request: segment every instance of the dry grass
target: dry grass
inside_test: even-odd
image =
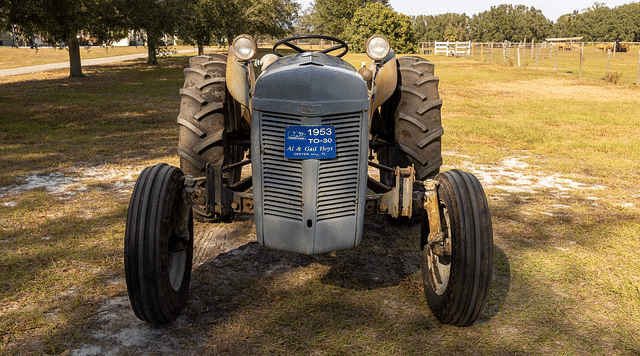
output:
[[[639,54],[640,46],[632,46],[628,52],[609,53],[596,51],[595,44],[586,44],[584,48],[582,67],[582,77],[591,79],[613,81],[628,84],[637,84]],[[556,54],[553,48],[536,48],[532,54],[530,49],[520,51],[520,66],[529,70],[535,69],[555,73],[556,69]],[[517,67],[518,63],[516,47],[506,51],[507,57],[503,59],[503,49],[493,49],[493,60],[490,49],[486,44],[481,52],[480,45],[475,45],[471,58],[498,65]],[[557,73],[580,76],[580,51],[557,51]]]
[[[128,200],[133,180],[142,167],[158,161],[176,162],[174,152],[176,100],[168,100],[181,84],[181,69],[186,59],[166,61],[159,67],[148,67],[140,62],[106,66],[86,71],[88,79],[69,79],[65,70],[28,75],[0,78],[2,97],[0,120],[1,145],[0,204],[1,225],[0,242],[5,253],[0,257],[2,279],[0,331],[3,339],[2,350],[10,343],[23,340],[37,349],[53,352],[60,343],[78,333],[74,329],[102,298],[123,292],[121,238]],[[133,94],[141,90],[146,94],[141,96]],[[24,190],[30,184],[36,189]],[[140,137],[150,138],[141,142]]]
[[[417,252],[418,227],[398,227],[382,219],[367,219],[362,245],[357,248],[318,256],[303,256],[260,248],[255,242],[251,219],[222,226],[195,224],[200,237],[219,227],[220,254],[203,256],[194,273],[192,296],[183,316],[171,326],[156,329],[132,320],[130,308],[101,319],[111,302],[126,300],[122,263],[122,239],[129,195],[135,176],[142,167],[162,161],[176,165],[178,94],[187,57],[178,57],[151,68],[141,61],[90,69],[84,79],[69,79],[65,70],[0,79],[0,246],[4,252],[0,257],[0,354],[54,354],[86,344],[105,345],[103,350],[117,353],[204,354],[396,355],[405,354],[640,354],[640,211],[637,173],[640,169],[640,132],[638,88],[451,58],[435,58],[443,105],[445,169],[460,167],[481,177],[489,197],[495,235],[495,272],[489,301],[478,323],[466,329],[440,325],[428,310],[421,289]],[[136,343],[131,330],[144,330],[144,346]],[[358,55],[346,58],[356,65],[364,59]],[[125,339],[120,338],[104,328],[122,331]]]
[[[69,51],[65,48],[62,49],[50,47],[38,48],[39,49],[5,47],[0,47],[0,69],[6,69],[55,63],[69,62]],[[112,57],[140,53],[147,53],[147,47],[140,46],[108,47],[93,46],[91,47],[81,47],[80,54],[82,60],[98,58]],[[182,46],[173,46],[172,49],[192,49],[192,47]]]

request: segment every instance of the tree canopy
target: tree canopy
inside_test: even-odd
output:
[[[384,5],[388,5],[388,0],[315,0],[314,9],[317,13],[317,22],[314,27],[315,32],[340,38],[344,37],[346,28],[349,25],[357,10],[364,7],[368,4],[373,3],[378,3]]]
[[[416,38],[423,42],[430,41],[468,41],[470,36],[469,29],[469,17],[465,14],[446,13],[446,14],[434,16],[432,15],[421,15],[413,18],[414,27]]]
[[[552,22],[545,17],[540,10],[522,5],[504,5],[492,6],[490,10],[478,14],[473,16],[470,21],[470,31],[472,40],[482,42],[499,42],[506,41],[517,42],[534,39],[539,41],[545,39],[548,35],[552,27]]]
[[[494,6],[489,10],[477,14],[470,17],[464,14],[446,14],[431,16],[414,16],[413,20],[417,41],[457,41],[498,42],[507,41],[518,42],[526,40],[532,40],[540,41],[550,37],[583,37],[584,41],[592,42],[611,41],[640,41],[640,3],[633,3],[622,5],[612,9],[607,7],[602,3],[597,3],[586,9],[561,16],[555,23],[545,17],[539,9],[519,5],[505,5]]]
[[[124,19],[119,11],[115,0],[22,0],[18,1],[6,0],[0,0],[0,16],[6,29],[18,30],[24,37],[31,37],[37,35],[42,36],[44,41],[51,44],[66,44],[69,50],[70,66],[70,76],[79,77],[83,76],[79,48],[79,37],[81,33],[90,33],[101,41],[106,42],[112,41],[116,33],[122,33],[125,23]]]
[[[163,45],[163,38],[168,35],[173,35],[183,9],[183,4],[181,0],[122,0],[122,10],[127,14],[128,22],[130,29],[145,34],[148,51],[148,58],[147,62],[150,64],[157,64],[156,52],[159,46]]]
[[[400,14],[392,10],[391,8],[380,3],[370,3],[366,7],[358,9],[355,13],[349,25],[347,26],[345,39],[349,41],[351,49],[356,52],[364,52],[367,39],[374,34],[378,34],[386,36],[390,42],[392,48],[399,53],[415,53],[417,48],[414,36],[411,20],[407,15]]]
[[[263,35],[267,36],[282,37],[289,33],[293,32],[294,24],[299,8],[299,4],[292,0],[181,0],[183,4],[183,10],[177,26],[177,32],[180,38],[188,43],[197,45],[201,54],[204,45],[208,45],[213,41],[222,42],[227,41],[242,33],[247,33],[257,36]]]
[[[570,37],[583,36],[585,41],[631,41],[635,42],[640,41],[640,3],[632,3],[625,5],[619,6],[613,9],[607,7],[602,3],[595,3],[594,5],[582,12],[574,11],[573,13],[564,15],[559,18],[555,26],[554,31],[555,36],[562,37]]]

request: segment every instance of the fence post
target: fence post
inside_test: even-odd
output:
[[[613,57],[614,61],[616,57],[616,46],[617,48],[615,41],[613,44]]]
[[[557,73],[558,69],[558,46],[555,46],[555,70]]]
[[[610,62],[611,52],[609,49],[607,52],[607,58],[606,73],[608,74],[610,70]]]
[[[537,48],[536,52],[535,63],[536,63],[535,66],[537,70],[538,67],[538,63],[540,51],[540,48]]]
[[[493,63],[493,49],[494,45],[492,41],[490,44],[490,63]]]
[[[583,63],[584,47],[584,43],[581,43],[580,52],[580,63],[579,76],[582,77],[583,73]]]
[[[532,37],[531,48],[531,59],[534,59],[534,51],[535,45],[534,40]]]
[[[503,64],[507,65],[506,64],[506,47],[504,42],[502,43],[503,49]]]
[[[640,86],[640,52],[639,50],[639,54],[638,71],[636,85]]]
[[[520,55],[521,49],[519,46],[517,49],[517,54],[518,68],[522,67],[521,66],[521,59],[520,61],[521,56]]]

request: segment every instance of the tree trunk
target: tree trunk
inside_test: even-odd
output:
[[[149,42],[148,43],[148,58],[147,63],[153,65],[158,64],[157,59],[156,51],[156,47],[155,43]]]
[[[200,43],[199,41],[198,46],[198,55],[200,55],[204,54],[204,46],[201,41]]]
[[[77,37],[73,37],[68,41],[68,45],[70,64],[70,77],[83,77],[85,76],[82,72],[80,52],[80,48],[79,43]]]
[[[153,65],[154,65],[158,64],[156,52],[158,40],[157,42],[157,36],[153,33],[151,31],[147,30],[147,38],[148,58],[147,63]]]

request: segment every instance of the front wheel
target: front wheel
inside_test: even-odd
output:
[[[486,196],[479,180],[471,174],[458,170],[453,170],[437,174],[435,178],[439,183],[438,192],[441,226],[445,239],[449,239],[451,246],[450,254],[435,254],[428,243],[429,227],[426,211],[423,221],[421,235],[422,246],[421,263],[424,292],[429,306],[434,314],[442,323],[460,326],[468,326],[476,320],[485,304],[491,282],[493,265],[493,239],[491,219]]]
[[[165,324],[176,319],[186,302],[191,273],[193,250],[193,233],[192,212],[182,195],[184,175],[180,169],[163,163],[144,169],[137,181],[133,191],[128,211],[125,235],[125,274],[129,298],[134,312],[138,318],[155,325]]]

